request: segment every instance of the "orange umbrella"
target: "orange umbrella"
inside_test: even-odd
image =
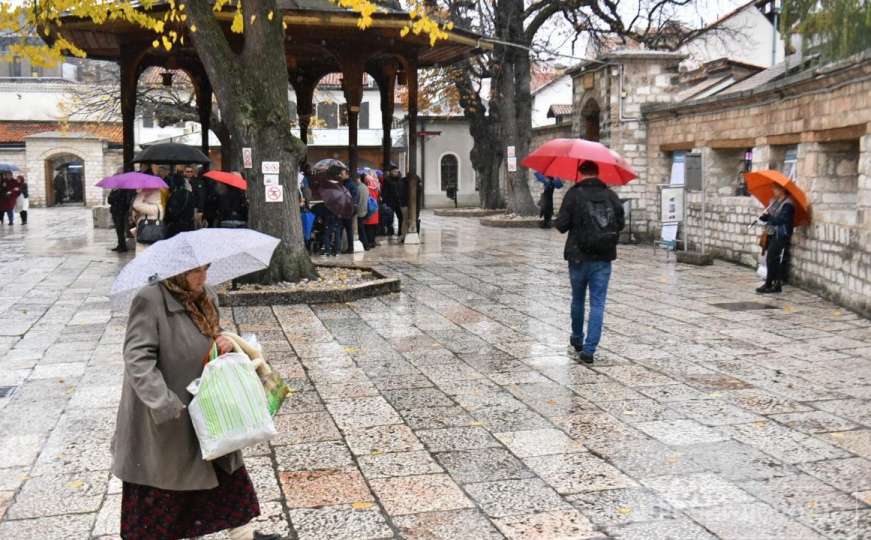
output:
[[[788,193],[795,204],[794,225],[798,226],[810,224],[811,206],[810,202],[805,192],[791,180],[778,171],[774,170],[762,170],[745,173],[745,180],[748,191],[767,208],[774,196],[773,185],[779,185]]]
[[[247,182],[239,174],[221,171],[209,171],[204,174],[204,176],[217,181],[243,190],[247,190]]]

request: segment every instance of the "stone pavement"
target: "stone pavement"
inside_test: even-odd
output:
[[[402,294],[339,305],[239,308],[222,312],[228,326],[257,334],[268,356],[297,389],[277,418],[278,435],[270,445],[249,449],[246,463],[259,491],[263,514],[259,528],[305,539],[433,538],[618,539],[871,539],[871,322],[796,288],[777,298],[758,298],[754,271],[722,263],[706,268],[678,266],[646,247],[624,247],[614,271],[601,353],[593,366],[579,365],[566,356],[569,288],[561,255],[562,237],[552,231],[482,229],[474,219],[425,217],[425,244],[419,248],[386,245],[363,257],[404,280]],[[33,210],[31,225],[0,228],[0,384],[9,394],[0,401],[0,538],[43,539],[116,538],[119,526],[120,483],[111,477],[109,448],[120,391],[124,318],[110,312],[105,294],[124,260],[108,251],[112,232],[92,230],[87,212],[75,209]],[[718,303],[764,302],[774,309],[733,310]]]

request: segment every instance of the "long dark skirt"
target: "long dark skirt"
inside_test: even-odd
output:
[[[225,472],[219,467],[215,467],[219,485],[214,489],[191,491],[174,491],[124,482],[122,492],[121,537],[126,540],[173,540],[198,536],[244,525],[261,513],[254,487],[244,466],[231,475]]]

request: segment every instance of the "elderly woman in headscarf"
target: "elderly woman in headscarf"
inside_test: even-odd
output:
[[[241,452],[235,452],[211,461],[203,460],[199,443],[186,408],[192,398],[186,389],[190,382],[200,377],[214,343],[222,354],[233,349],[232,343],[220,334],[220,318],[214,292],[205,287],[208,267],[204,266],[145,287],[135,297],[130,309],[124,345],[124,379],[112,446],[113,460],[112,473],[122,481],[121,537],[127,540],[175,539],[196,537],[227,529],[232,540],[277,539],[277,535],[265,535],[255,531],[249,522],[260,513],[259,503],[251,480],[243,464]]]
[[[371,215],[364,220],[366,231],[366,237],[368,241],[368,248],[374,248],[376,244],[375,240],[377,227],[379,223],[380,216],[380,212],[377,208]],[[366,175],[363,180],[368,189],[369,194],[377,203],[380,209],[381,197],[381,185],[378,179],[370,175]]]

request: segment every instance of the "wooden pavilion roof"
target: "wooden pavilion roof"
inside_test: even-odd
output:
[[[491,47],[488,43],[480,41],[481,36],[470,31],[456,28],[447,32],[448,37],[430,47],[428,35],[399,35],[409,17],[395,2],[385,1],[379,2],[383,11],[373,14],[373,26],[363,31],[357,27],[359,14],[340,7],[328,0],[279,0],[278,5],[282,11],[287,30],[286,48],[289,66],[322,70],[339,67],[322,45],[326,42],[335,47],[346,47],[367,55],[368,61],[378,61],[378,54],[389,55],[403,54],[416,49],[419,67],[451,64]],[[123,44],[150,44],[155,38],[154,34],[126,21],[109,21],[99,24],[89,20],[70,17],[64,20],[62,31],[64,36],[94,59],[118,61]],[[176,45],[170,54],[160,48],[154,48],[150,54],[154,56],[171,56],[196,55],[192,47]],[[230,34],[231,13],[223,13],[216,15],[222,22],[230,39],[243,39]],[[151,11],[159,13],[167,8],[167,4],[156,4]]]

